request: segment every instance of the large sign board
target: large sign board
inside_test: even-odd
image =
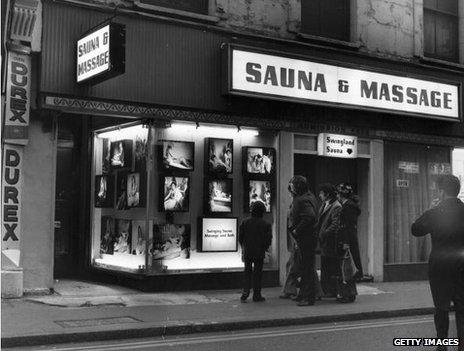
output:
[[[27,144],[28,140],[28,131],[30,112],[31,63],[30,56],[13,52],[8,52],[5,105],[4,134],[4,138],[5,142],[23,145]]]
[[[19,266],[20,240],[21,238],[21,216],[22,194],[22,181],[23,177],[22,170],[22,165],[23,147],[8,144],[4,144],[2,183],[2,191],[3,195],[2,202],[2,209],[3,213],[1,226],[2,228],[2,253],[6,255],[16,266]]]
[[[452,84],[364,70],[344,67],[298,58],[288,57],[284,54],[272,54],[259,52],[237,46],[229,46],[227,60],[228,73],[226,93],[315,104],[332,105],[343,107],[351,107],[358,106],[365,109],[424,117],[459,121],[461,116],[460,83]]]
[[[344,158],[357,158],[357,146],[358,142],[356,136],[339,135],[337,134],[320,133],[318,136],[318,155],[322,156]]]
[[[91,81],[100,81],[125,72],[125,26],[115,23],[108,23],[87,33],[77,41],[76,50],[76,82],[81,83]]]
[[[225,218],[215,218],[211,217],[207,218],[200,218],[200,228],[199,232],[201,236],[199,242],[202,246],[198,249],[203,252],[233,252],[238,250],[238,238],[237,227],[238,219],[233,217]]]

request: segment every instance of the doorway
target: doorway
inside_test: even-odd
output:
[[[77,271],[77,258],[79,221],[80,187],[79,179],[80,169],[80,146],[81,122],[75,118],[71,118],[61,117],[58,121],[57,154],[56,167],[55,207],[54,240],[54,278],[69,278],[76,275]]]
[[[316,195],[319,185],[326,183],[330,183],[334,185],[341,183],[348,183],[353,186],[354,191],[359,197],[359,203],[361,210],[361,214],[358,220],[358,237],[361,259],[364,273],[368,273],[368,200],[369,178],[369,158],[364,158],[348,159],[344,158],[324,157],[311,154],[302,154],[294,153],[294,175],[301,175],[306,177],[308,181],[310,190]]]

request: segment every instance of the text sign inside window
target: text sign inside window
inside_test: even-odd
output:
[[[458,121],[460,117],[459,104],[459,84],[447,84],[431,81],[324,64],[310,61],[241,50],[230,46],[229,63],[229,80],[227,93],[239,95],[250,95],[272,99],[297,100],[301,102],[324,104],[335,104],[343,106],[359,106],[370,109],[437,118],[454,120]]]
[[[318,136],[318,155],[323,156],[345,158],[357,158],[357,136],[351,136],[334,134],[320,133]]]

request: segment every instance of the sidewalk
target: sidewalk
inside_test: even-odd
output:
[[[425,314],[433,312],[428,282],[366,283],[358,285],[359,296],[354,304],[340,304],[331,299],[324,299],[313,306],[297,307],[293,301],[279,299],[280,288],[263,289],[263,294],[267,300],[263,303],[239,303],[240,291],[205,291],[162,293],[144,293],[126,288],[78,281],[61,281],[56,283],[54,295],[27,297],[20,299],[2,300],[2,347],[47,344],[64,342],[102,340],[217,331],[263,327],[318,323]]]

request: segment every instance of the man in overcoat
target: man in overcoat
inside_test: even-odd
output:
[[[313,305],[316,297],[318,280],[315,268],[315,251],[317,243],[317,238],[314,228],[316,221],[316,215],[318,206],[315,196],[309,191],[306,177],[298,176],[293,177],[289,184],[289,190],[293,198],[288,217],[288,233],[293,243],[290,260],[288,266],[289,270],[284,288],[284,294],[280,297],[287,297],[292,294],[296,294],[296,281],[299,276],[301,277],[300,289],[296,298],[298,306],[306,306]]]
[[[452,175],[445,175],[438,178],[437,185],[439,195],[438,202],[434,204],[432,208],[427,211],[414,222],[411,229],[413,236],[420,237],[431,233],[432,249],[429,259],[429,274],[430,286],[435,308],[434,320],[438,338],[448,338],[450,304],[452,300],[455,307],[457,334],[460,341],[459,350],[464,350],[464,205],[457,197],[460,190],[460,182],[458,178]]]
[[[336,188],[331,184],[322,184],[319,189],[319,196],[322,202],[322,205],[318,216],[317,227],[321,253],[321,285],[325,297],[337,297],[337,282],[341,272],[340,267],[340,259],[338,249],[338,238],[340,227],[340,214],[342,206],[336,198]]]

